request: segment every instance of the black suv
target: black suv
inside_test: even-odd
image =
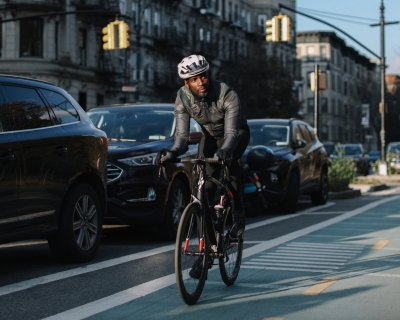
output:
[[[0,75],[0,243],[24,240],[34,238],[47,238],[51,250],[59,259],[75,262],[89,261],[96,253],[101,240],[103,215],[106,211],[106,171],[107,139],[105,133],[95,127],[77,102],[64,90],[50,83],[18,77]]]
[[[275,156],[275,163],[268,169],[257,173],[264,188],[264,193],[268,202],[278,202],[283,213],[296,213],[299,194],[310,194],[313,204],[325,204],[328,196],[328,180],[327,176],[328,168],[328,157],[323,145],[314,133],[313,128],[303,121],[296,119],[255,119],[253,120],[248,120],[251,134],[249,146],[247,150],[241,158],[242,163],[246,165],[248,151],[253,147],[259,145],[266,146],[272,150]],[[246,192],[246,184],[251,183],[250,178],[245,185],[245,194]]]
[[[192,170],[193,165],[185,164],[168,164],[166,170],[170,181],[166,180],[160,171],[160,167],[156,162],[156,155],[163,148],[171,148],[176,128],[173,104],[148,104],[132,104],[101,106],[89,110],[88,115],[96,126],[107,133],[109,143],[108,160],[107,164],[108,172],[107,180],[108,208],[107,218],[116,218],[125,223],[133,225],[149,225],[158,226],[165,236],[170,239],[175,237],[181,215],[189,200],[191,187],[195,179],[195,175]],[[201,136],[200,127],[193,119],[190,128],[191,132],[189,150],[181,157],[197,157],[197,145]]]

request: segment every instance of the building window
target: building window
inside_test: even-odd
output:
[[[326,98],[321,98],[321,113],[328,113],[328,99]]]
[[[320,55],[321,61],[325,61],[327,58],[326,50],[326,46],[320,46]]]
[[[345,102],[344,107],[344,114],[347,115],[349,111],[348,108],[348,106]]]
[[[158,12],[154,12],[154,26],[153,24],[154,37],[159,37],[160,35],[160,13]],[[187,28],[187,22],[185,22],[185,28]],[[188,32],[184,33],[187,34],[187,33]]]
[[[228,15],[228,21],[232,22],[233,15],[232,8],[232,2],[230,1],[228,5],[228,12],[229,10]]]
[[[311,88],[311,73],[313,72],[309,71],[311,72],[307,72],[307,84],[308,88]]]
[[[314,46],[307,46],[306,51],[307,49],[307,61],[314,61],[315,50]]]
[[[314,98],[308,98],[307,109],[307,113],[312,114],[314,113]]]
[[[82,29],[79,29],[79,43],[80,61],[80,65],[82,66],[86,66],[86,61],[87,43],[87,35],[86,30]]]
[[[187,46],[189,45],[189,25],[188,21],[185,21],[184,24],[184,30],[183,37],[184,45]]]
[[[59,54],[58,40],[59,26],[59,22],[57,21],[55,22],[54,37],[54,43],[55,59],[58,60]],[[1,39],[1,24],[0,26],[0,47],[2,42]],[[1,46],[0,48],[0,57],[1,55]]]
[[[334,92],[335,90],[335,77],[332,73],[331,75],[331,88]]]
[[[332,114],[336,114],[336,101],[337,100],[333,99],[331,101],[331,112]]]
[[[322,134],[321,135],[321,139],[324,141],[329,140],[329,129],[327,125],[323,125],[321,129]]]
[[[205,29],[201,28],[199,30],[199,39],[200,41],[204,41],[204,30]]]
[[[81,107],[85,110],[86,110],[87,99],[86,98],[86,92],[79,92],[78,97],[78,102]]]
[[[20,21],[20,57],[42,57],[43,43],[43,21],[39,19],[25,19]]]
[[[335,53],[333,49],[331,49],[331,55],[330,53],[331,61],[332,65],[335,65]]]
[[[133,27],[135,27],[137,23],[138,19],[138,4],[134,2],[132,4],[132,23]]]
[[[265,15],[258,15],[258,33],[265,35],[266,33],[266,24],[267,16]]]
[[[126,15],[126,0],[119,0],[119,6],[120,12],[122,15]]]
[[[102,94],[97,93],[96,98],[96,105],[99,106],[104,105],[104,95]]]
[[[344,83],[344,95],[347,95],[348,93],[348,85],[346,81]]]
[[[196,48],[197,38],[197,29],[196,24],[193,24],[192,29],[192,44],[194,50]]]

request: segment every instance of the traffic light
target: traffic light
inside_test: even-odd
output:
[[[129,47],[130,43],[129,42],[129,28],[127,24],[123,21],[119,21],[118,27],[119,33],[119,44],[118,48],[120,49],[124,49]]]
[[[103,40],[103,49],[106,50],[125,49],[129,47],[129,29],[128,24],[123,21],[117,20],[113,22],[110,22],[107,26],[102,29],[103,35],[104,33]]]
[[[279,31],[276,17],[274,17],[270,20],[267,20],[266,23],[266,41],[269,42],[276,42],[278,38],[278,33]]]
[[[102,33],[104,34],[102,39],[104,43],[103,44],[103,49],[106,50],[114,50],[115,48],[115,40],[114,29],[114,25],[113,23],[109,23],[107,26],[102,29]]]
[[[290,41],[291,37],[291,22],[290,18],[286,15],[279,14],[279,15],[274,17],[270,20],[266,20],[266,41],[271,42],[283,42]]]
[[[281,35],[281,41],[286,42],[286,41],[290,41],[291,37],[291,21],[289,17],[285,15],[281,17],[281,28],[282,26]]]

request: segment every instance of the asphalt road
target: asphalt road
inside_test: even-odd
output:
[[[400,319],[400,304],[396,303],[400,290],[400,212],[400,190],[397,186],[386,190],[364,195],[354,199],[329,201],[326,206],[313,207],[307,197],[302,198],[297,214],[279,215],[273,206],[267,213],[246,220],[244,259],[237,282],[232,287],[226,287],[221,280],[217,266],[211,269],[202,296],[196,305],[188,307],[182,302],[176,288],[173,263],[174,243],[162,241],[153,230],[123,226],[105,226],[101,247],[94,260],[86,264],[63,264],[54,259],[45,241],[14,243],[0,246],[0,319],[186,319],[308,319]]]

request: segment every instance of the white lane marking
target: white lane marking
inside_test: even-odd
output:
[[[305,267],[315,269],[329,268],[330,269],[339,269],[339,267],[334,267],[328,266],[330,267],[324,266],[311,265],[303,264],[298,264],[294,263],[290,264],[276,262],[272,263],[266,262],[251,262],[255,259],[253,259],[249,262],[245,262],[244,265],[250,265],[269,266],[278,266],[297,267]]]
[[[333,218],[271,240],[262,242],[243,251],[243,259],[257,254],[261,252],[280,245],[331,225],[349,218],[387,202],[400,199],[400,196],[395,196],[388,198],[379,200],[362,207]],[[126,299],[119,298],[119,293],[114,294],[114,295],[98,300],[92,302],[73,309],[68,310],[44,319],[45,320],[80,320],[92,316],[101,312],[128,302]],[[152,283],[153,291],[147,290],[147,295],[165,288],[175,283],[175,274],[171,275],[151,281],[121,292],[135,292],[139,291],[148,284]],[[242,268],[277,270],[315,272],[323,273],[326,272],[332,272],[332,270],[319,270],[299,269],[295,270],[291,268],[281,268],[261,267],[247,266],[241,265]],[[138,296],[132,296],[130,302],[140,297]],[[104,309],[104,304],[107,304],[108,308]]]
[[[175,274],[171,274],[142,284],[95,301],[95,302],[83,305],[65,312],[48,317],[42,320],[62,320],[83,319],[90,316],[104,311],[147,295],[176,283]],[[93,304],[93,308],[89,307]]]
[[[344,265],[344,263],[331,262],[319,261],[318,262],[308,259],[300,259],[302,258],[291,259],[285,258],[277,260],[276,258],[262,258],[262,256],[260,256],[260,258],[251,259],[251,261],[270,262],[274,262],[278,261],[281,263],[301,263],[299,264],[313,263],[316,265]]]
[[[48,283],[83,274],[99,270],[117,265],[139,259],[147,257],[172,250],[174,250],[175,244],[150,250],[129,255],[122,257],[109,260],[102,262],[81,267],[45,276],[40,277],[1,287],[0,290],[0,296],[31,288],[32,287]]]
[[[309,257],[308,255],[304,255],[294,256],[291,254],[276,254],[273,253],[269,254],[261,255],[258,257],[263,258],[272,258],[277,259],[275,258],[284,259],[302,260],[319,261],[324,261],[337,262],[341,261],[345,262],[348,260],[346,259],[339,259],[327,258],[323,257],[319,258]]]
[[[331,270],[318,270],[310,269],[298,268],[294,268],[274,267],[266,267],[258,266],[242,265],[241,268],[250,269],[269,270],[291,271],[296,272],[304,272],[323,273],[330,273],[333,271]]]

